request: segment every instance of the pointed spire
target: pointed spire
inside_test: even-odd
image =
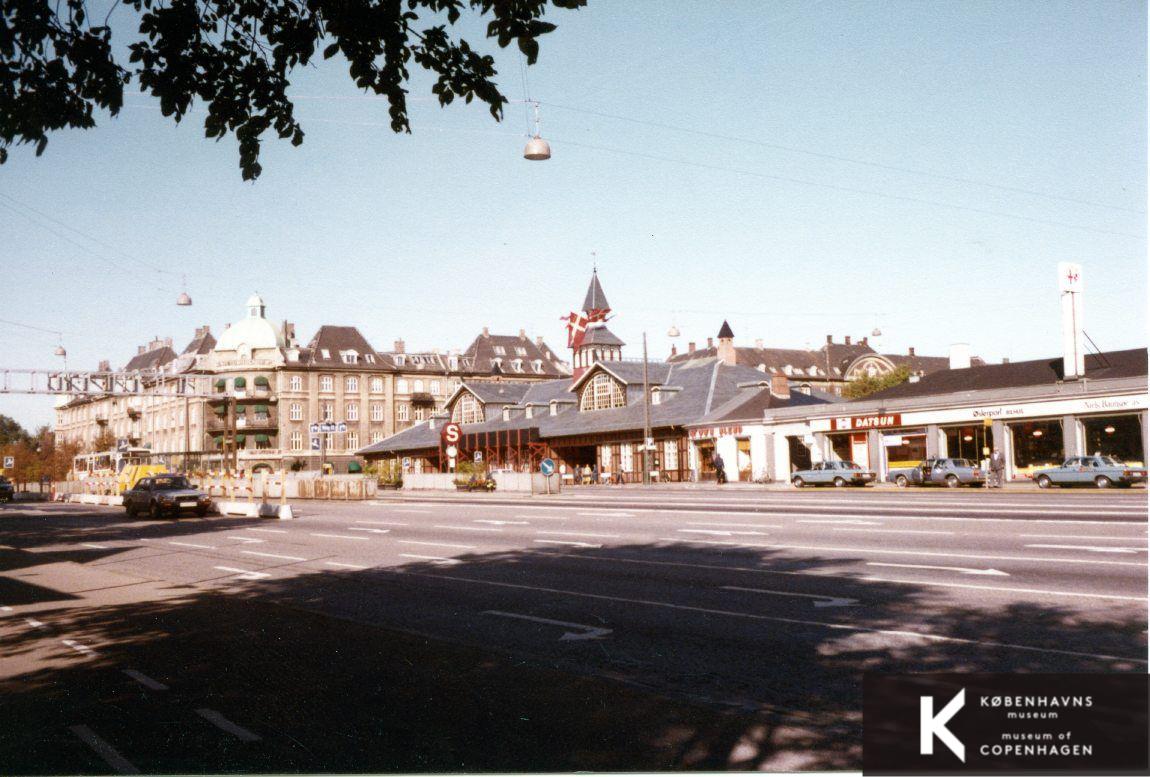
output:
[[[595,268],[583,305],[583,311],[588,312],[595,310],[609,311],[610,307],[598,279],[597,272]]]
[[[728,323],[725,319],[718,333],[718,340],[729,339],[733,339],[734,335],[732,330]]]

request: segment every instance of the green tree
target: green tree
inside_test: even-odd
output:
[[[0,414],[0,445],[4,445],[30,442],[32,438],[24,428],[14,419],[8,416]]]
[[[882,375],[860,377],[848,382],[843,391],[843,396],[849,399],[857,399],[883,390],[907,381],[912,373],[908,366],[904,365],[896,368],[892,371]]]
[[[97,108],[116,116],[122,107],[125,87],[135,81],[140,91],[158,98],[163,115],[180,122],[198,99],[206,105],[205,135],[219,140],[230,132],[237,138],[243,179],[256,179],[262,170],[258,160],[261,139],[268,130],[298,146],[305,137],[287,93],[294,70],[310,65],[321,46],[324,60],[341,54],[357,87],[388,98],[391,127],[395,132],[410,132],[406,100],[412,62],[436,76],[431,91],[444,107],[459,98],[484,102],[496,120],[501,120],[506,99],[496,86],[494,60],[454,33],[463,12],[486,22],[485,34],[502,48],[514,41],[530,65],[538,58],[538,38],[556,28],[542,19],[549,7],[576,9],[587,0],[115,0],[106,15],[90,17],[86,0],[0,0],[0,164],[13,143],[35,143],[37,156],[45,150],[49,132],[65,128],[92,128]],[[113,45],[112,16],[118,29],[132,41],[125,47]]]

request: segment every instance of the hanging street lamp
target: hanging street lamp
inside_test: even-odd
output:
[[[531,137],[526,145],[524,152],[524,158],[528,160],[539,161],[550,159],[551,153],[549,144],[540,137],[540,129],[539,104],[537,101],[532,101],[535,128],[533,137]]]

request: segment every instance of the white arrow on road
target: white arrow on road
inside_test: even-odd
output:
[[[222,566],[217,566],[213,569],[229,572],[236,573],[240,579],[249,580],[257,580],[267,578],[272,575],[262,572]]]
[[[1147,548],[1109,547],[1068,545],[1050,544],[1028,544],[1024,547],[1035,548],[1058,549],[1081,550],[1089,552],[1106,553],[1147,553]]]
[[[388,529],[362,528],[364,527],[349,527],[349,531],[356,531],[379,534],[386,534],[391,531]]]
[[[560,637],[560,641],[567,641],[599,639],[609,634],[614,630],[603,628],[549,619],[500,611],[486,611],[482,614],[492,615],[523,620],[567,628],[580,630],[580,632],[567,631]]]
[[[723,586],[723,590],[731,590],[776,595],[815,599],[814,606],[818,608],[830,607],[853,606],[858,604],[858,599],[828,596],[785,591],[780,591],[734,586]]]
[[[478,519],[473,522],[499,526],[508,525],[529,525],[528,521],[511,521],[487,519]]]
[[[677,531],[683,533],[689,533],[718,536],[742,536],[746,535],[761,536],[768,536],[768,533],[754,530],[715,530],[693,529],[678,529]]]
[[[957,567],[924,565],[872,562],[867,562],[868,566],[892,567],[905,568],[930,569],[958,572],[964,574],[990,576],[1010,576],[1009,573],[990,568],[984,569],[980,569]]]

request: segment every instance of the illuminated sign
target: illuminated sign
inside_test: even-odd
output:
[[[833,431],[853,431],[897,427],[902,425],[901,414],[895,413],[893,414],[885,414],[847,417],[834,419]]]

